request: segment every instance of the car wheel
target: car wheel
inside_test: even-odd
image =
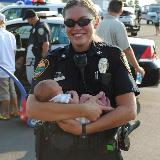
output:
[[[137,36],[137,32],[131,32],[131,36]]]

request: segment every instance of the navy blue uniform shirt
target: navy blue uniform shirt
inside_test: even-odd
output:
[[[36,25],[34,26],[33,27],[30,32],[29,42],[29,46],[31,44],[33,44],[33,53],[35,56],[36,57],[40,57],[41,59],[42,49],[42,44],[45,42],[50,42],[50,33],[49,28],[47,24],[43,22],[37,21]]]
[[[67,46],[64,48],[60,48],[55,50],[50,53],[46,59],[41,60],[36,69],[34,73],[34,78],[33,76],[34,81],[32,86],[31,93],[33,93],[33,89],[35,85],[38,82],[45,79],[52,79],[56,80],[63,89],[64,92],[68,91],[73,90],[77,91],[79,95],[87,93],[94,95],[98,94],[100,91],[104,91],[106,95],[110,100],[112,107],[116,107],[115,97],[122,94],[133,92],[137,95],[139,94],[138,88],[130,72],[130,69],[126,61],[125,55],[121,51],[119,48],[108,45],[102,42],[92,42],[90,49],[86,52],[80,53],[75,52],[71,45]],[[75,55],[82,55],[86,55],[87,59],[87,63],[84,69],[84,73],[83,77],[79,67],[75,63]],[[85,80],[85,85],[84,83]]]

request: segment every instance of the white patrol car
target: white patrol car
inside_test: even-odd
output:
[[[32,79],[32,77],[34,68],[33,66],[35,58],[32,52],[32,46],[28,46],[28,41],[30,33],[30,31],[32,27],[33,26],[29,25],[27,21],[23,21],[22,18],[17,18],[19,19],[11,20],[6,22],[6,28],[9,32],[10,31],[15,34],[17,42],[16,62],[16,70],[15,74],[17,77],[28,90]],[[48,24],[51,32],[51,50],[53,50],[59,47],[63,47],[69,43],[68,38],[65,32],[64,21],[62,17],[47,17],[39,20]],[[44,17],[41,11],[40,13],[39,11],[38,16],[39,14],[43,17]]]
[[[137,32],[140,30],[140,26],[137,26],[136,23],[136,15],[135,15],[133,7],[124,7],[123,10],[122,14],[119,16],[119,20],[125,25],[127,32],[131,34],[131,36],[137,36]]]
[[[8,5],[4,7],[1,10],[0,8],[0,13],[3,13],[6,17],[7,22],[9,20],[20,18],[22,18],[23,17],[26,10],[28,9],[32,9],[36,11],[36,12],[39,11],[58,11],[56,12],[61,13],[63,9],[66,4],[66,3],[59,2],[58,4],[58,2],[42,4],[26,4],[22,1],[18,1],[17,3],[12,5]]]
[[[31,46],[28,46],[28,40],[30,33],[31,26],[26,22],[28,21],[23,21],[20,17],[19,19],[13,20],[8,21],[6,27],[7,29],[15,34],[17,41],[16,65],[16,70],[15,74],[25,87],[27,91],[29,90],[33,72],[34,68],[34,66],[33,68],[35,58],[32,52]],[[146,73],[141,85],[142,86],[153,86],[158,84],[160,79],[160,60],[157,55],[155,48],[155,44],[153,40],[144,39],[129,37],[129,41],[135,53],[135,55],[140,65],[145,69]],[[69,44],[69,41],[65,31],[64,22],[64,21],[63,17],[49,17],[40,20],[45,22],[49,25],[51,32],[51,50],[52,50],[58,47],[63,47],[68,44]]]

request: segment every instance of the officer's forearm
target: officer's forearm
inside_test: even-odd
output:
[[[128,98],[127,102],[130,102],[127,104],[128,103],[123,103],[119,104],[117,108],[103,116],[96,121],[87,125],[86,128],[87,134],[89,134],[106,130],[121,126],[122,125],[127,123],[131,120],[135,119],[136,115],[136,101],[133,97],[134,95],[129,93],[125,95]],[[122,100],[127,101],[123,99],[125,98],[124,97],[123,96],[121,101],[124,101]]]
[[[138,68],[139,66],[138,62],[133,51],[134,50],[130,48],[126,48],[128,49],[124,50],[124,52],[130,65],[134,67],[134,68]]]
[[[49,121],[57,121],[62,120],[69,119],[81,116],[85,116],[86,108],[85,110],[85,105],[75,104],[64,104],[49,102],[41,102],[37,101],[33,95],[29,95],[28,99],[27,100],[27,115],[28,117],[40,120]]]
[[[49,42],[44,42],[42,46],[42,57],[45,58],[47,56],[49,48]]]

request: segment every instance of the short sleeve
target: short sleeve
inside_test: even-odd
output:
[[[124,25],[120,23],[119,22],[119,27],[117,27],[116,38],[117,43],[118,47],[119,47],[123,50],[124,50],[130,47],[130,45],[128,39],[127,32]]]
[[[39,43],[48,42],[49,42],[49,33],[48,33],[46,28],[45,27],[41,25],[37,30],[37,34],[38,40]]]
[[[52,73],[51,75],[52,71],[51,73],[52,67],[52,63],[50,57],[49,58],[43,59],[41,60],[34,71],[33,78],[32,77],[32,82],[30,92],[30,94],[33,94],[33,91],[36,84],[41,81],[47,79],[51,79],[52,77]]]

